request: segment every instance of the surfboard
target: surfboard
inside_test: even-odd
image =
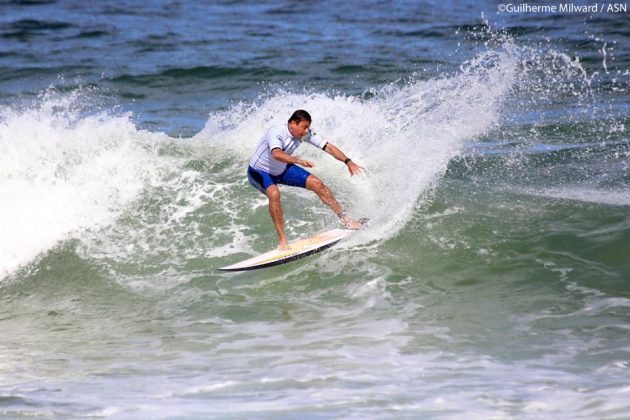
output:
[[[327,249],[333,246],[350,235],[356,232],[356,230],[338,228],[327,231],[308,238],[289,243],[291,250],[282,250],[276,249],[228,266],[217,268],[221,271],[242,271],[259,269],[283,264],[309,256]]]

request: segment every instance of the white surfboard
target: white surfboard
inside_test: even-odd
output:
[[[273,250],[257,256],[225,267],[218,268],[218,270],[225,271],[241,271],[259,269],[287,263],[322,251],[331,247],[343,239],[356,232],[356,230],[344,229],[333,229],[308,238],[289,243],[291,250]]]

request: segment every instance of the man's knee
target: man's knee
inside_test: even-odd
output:
[[[279,189],[276,185],[272,185],[266,189],[266,194],[270,201],[276,201],[280,199],[280,193]]]
[[[308,189],[315,192],[320,191],[325,188],[326,188],[324,184],[320,179],[313,175],[309,175],[307,179],[306,184],[307,189]]]

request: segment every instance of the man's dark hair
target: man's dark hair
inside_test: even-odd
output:
[[[291,122],[300,123],[300,122],[305,120],[309,122],[309,123],[313,121],[312,120],[311,116],[307,111],[303,110],[296,110],[291,116],[288,121]]]

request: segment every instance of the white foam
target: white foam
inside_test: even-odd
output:
[[[532,194],[536,195],[562,199],[580,201],[584,202],[606,204],[611,205],[626,206],[630,205],[630,193],[626,190],[607,190],[577,186],[571,187],[560,187],[543,189],[539,191],[528,191]]]
[[[155,157],[151,147],[159,137],[136,129],[129,115],[115,116],[104,114],[81,116],[73,110],[78,99],[72,95],[64,97],[49,95],[43,97],[41,104],[28,109],[16,110],[5,107],[0,108],[0,236],[0,279],[75,232],[111,222],[140,191],[155,165]]]

